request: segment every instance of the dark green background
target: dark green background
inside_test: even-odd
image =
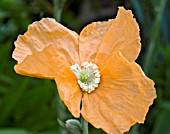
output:
[[[72,116],[59,98],[56,86],[54,81],[45,80],[21,76],[14,72],[13,67],[16,62],[10,57],[14,48],[13,42],[15,41],[18,35],[26,32],[28,25],[35,21],[39,20],[44,17],[53,17],[67,27],[79,33],[84,26],[93,21],[98,21],[107,20],[115,17],[119,6],[123,6],[127,9],[131,9],[133,12],[139,24],[141,33],[142,50],[137,61],[137,63],[141,65],[147,75],[156,82],[155,86],[157,90],[157,97],[150,109],[144,124],[137,124],[133,126],[128,134],[170,134],[170,7],[170,2],[167,0],[66,0],[0,0],[0,134],[30,134],[34,133],[51,134],[64,134],[68,132],[59,125],[57,121],[57,118],[64,121]],[[90,134],[104,134],[103,130],[98,130],[90,126]]]

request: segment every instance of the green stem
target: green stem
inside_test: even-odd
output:
[[[88,134],[88,123],[82,116],[81,120],[82,128],[82,134]]]

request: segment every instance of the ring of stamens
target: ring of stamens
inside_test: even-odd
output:
[[[81,91],[85,91],[89,93],[90,93],[96,89],[94,88],[97,88],[100,81],[100,76],[101,76],[99,71],[97,65],[90,62],[83,62],[80,67],[78,64],[73,64],[75,65],[70,66],[71,70],[74,72],[78,79],[78,83],[80,87],[83,90]]]

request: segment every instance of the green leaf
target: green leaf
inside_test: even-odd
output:
[[[24,79],[19,87],[16,91],[9,94],[8,96],[4,97],[4,100],[3,98],[0,106],[0,109],[2,109],[4,110],[1,110],[0,119],[0,124],[2,124],[9,115],[11,111],[15,106],[18,101],[22,96],[23,95],[26,88],[29,83],[29,79],[25,78],[27,79]]]
[[[1,128],[0,130],[0,134],[32,134],[32,133],[25,131],[27,130],[21,129],[19,129],[15,128],[17,129],[13,128],[3,128],[5,129]]]
[[[164,10],[166,6],[167,0],[162,0],[160,4],[158,9],[160,10],[158,12],[154,12],[158,15],[155,18],[154,23],[152,27],[152,31],[150,35],[150,41],[147,52],[145,56],[144,66],[144,70],[146,74],[147,74],[151,73],[149,72],[151,67],[154,63],[153,64],[153,59],[155,52],[156,45],[157,39],[160,33],[161,21],[163,16]]]
[[[134,7],[136,15],[137,15],[138,19],[140,22],[144,22],[144,16],[142,7],[140,1],[136,0],[131,0],[132,6]]]
[[[170,100],[166,101],[162,101],[158,103],[158,106],[162,109],[169,111],[170,111]]]
[[[59,119],[57,119],[58,123],[63,127],[66,128],[66,126],[64,122]]]
[[[170,118],[170,112],[168,111],[164,111],[160,113],[158,119],[155,124],[154,128],[154,132],[153,130],[152,134],[169,134],[170,130],[169,124]]]

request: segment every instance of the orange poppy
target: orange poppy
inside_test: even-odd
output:
[[[126,10],[122,7],[119,7],[118,13],[115,19],[103,22],[94,22],[88,25],[81,31],[80,35],[68,29],[51,18],[44,18],[40,21],[29,25],[28,30],[24,35],[19,35],[15,44],[16,47],[13,53],[13,58],[18,61],[14,68],[17,73],[30,76],[55,80],[57,84],[60,97],[73,115],[75,117],[79,117],[81,113],[84,118],[96,128],[101,128],[106,132],[110,134],[120,134],[130,129],[130,127],[136,123],[143,123],[145,119],[146,114],[156,95],[153,81],[147,77],[146,77],[141,68],[135,61],[139,54],[141,47],[139,31],[139,27],[130,10]],[[82,102],[82,108],[79,107]]]

